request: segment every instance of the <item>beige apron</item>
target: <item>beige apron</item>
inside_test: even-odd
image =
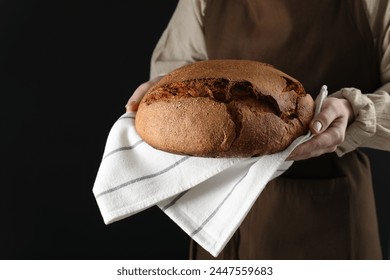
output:
[[[371,92],[380,85],[378,58],[373,43],[373,39],[361,1],[351,0],[312,1],[306,0],[209,0],[204,17],[204,29],[209,59],[229,58],[252,59],[269,63],[301,81],[307,91],[315,97],[322,85],[327,84],[330,93],[344,87],[358,87],[364,92]],[[324,155],[314,159],[296,162],[285,174],[269,183],[233,237],[217,259],[381,259],[381,253],[369,161],[367,156],[358,150],[339,158],[335,153]],[[214,259],[209,253],[193,241],[191,241],[190,259]]]

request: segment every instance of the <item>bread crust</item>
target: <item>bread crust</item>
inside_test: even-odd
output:
[[[289,146],[294,139],[308,132],[308,126],[314,114],[314,102],[311,96],[305,92],[303,85],[296,79],[268,64],[250,60],[240,60],[226,59],[201,61],[180,67],[166,75],[147,92],[141,101],[135,119],[135,128],[143,140],[156,149],[172,153],[204,157],[249,157],[275,153],[283,150]]]

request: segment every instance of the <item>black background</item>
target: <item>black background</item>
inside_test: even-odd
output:
[[[162,212],[154,207],[108,226],[104,224],[92,192],[92,188],[98,169],[109,130],[118,117],[124,113],[124,105],[137,86],[149,78],[149,66],[151,53],[177,4],[177,0],[108,1],[44,0],[0,0],[0,92],[1,120],[0,237],[0,259],[187,259],[189,237]],[[378,213],[384,254],[388,259],[389,215],[389,178],[388,170],[389,154],[370,150],[373,161]]]
[[[92,192],[92,188],[104,149],[106,138],[112,125],[124,112],[124,106],[136,87],[149,78],[149,66],[151,53],[176,5],[177,0],[151,1],[112,1],[38,0],[34,1],[18,0],[0,1],[1,128],[1,181],[0,258],[5,259],[185,259],[188,255],[188,236],[156,207],[108,226],[104,224]]]

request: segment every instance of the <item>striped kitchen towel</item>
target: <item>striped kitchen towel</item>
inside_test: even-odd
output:
[[[125,113],[115,122],[108,135],[102,161],[99,167],[93,188],[93,192],[105,224],[109,224],[125,218],[156,205],[163,211],[195,241],[214,256],[219,254],[241,223],[267,183],[272,179],[282,174],[293,162],[285,160],[294,148],[311,137],[310,133],[297,139],[284,151],[276,154],[250,158],[205,158],[177,155],[154,149],[142,140],[135,130],[134,123],[135,117],[134,113]],[[321,107],[321,103],[328,93],[324,85],[316,102],[316,111]]]

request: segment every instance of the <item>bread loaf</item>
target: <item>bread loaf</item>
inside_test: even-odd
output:
[[[237,60],[228,59],[200,61],[180,67],[165,76],[147,92],[141,101],[135,119],[135,128],[143,140],[154,148],[171,153],[203,157],[249,157],[275,153],[283,150],[289,146],[294,139],[308,132],[308,126],[313,116],[314,110],[314,102],[311,96],[305,92],[303,85],[294,78],[268,64],[249,60]]]

